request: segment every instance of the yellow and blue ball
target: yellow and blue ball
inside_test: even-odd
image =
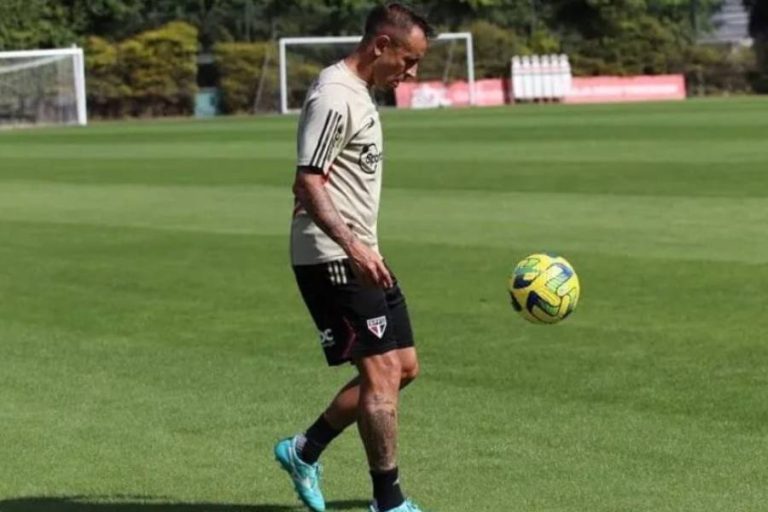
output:
[[[508,286],[513,308],[517,311],[526,319],[534,323],[545,324],[551,324],[559,322],[569,316],[577,306],[580,293],[580,284],[577,274],[569,262],[560,256],[540,253],[528,256],[517,264],[509,278]]]

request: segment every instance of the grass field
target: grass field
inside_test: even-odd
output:
[[[768,100],[744,99],[618,106],[540,107],[422,112],[385,112],[385,180],[380,227],[382,247],[408,295],[422,360],[422,377],[402,398],[400,460],[404,489],[429,512],[534,511],[583,512],[761,512],[768,506]],[[0,512],[298,512],[292,489],[270,456],[273,441],[308,425],[352,369],[326,369],[312,324],[297,292],[287,257],[296,118],[97,123],[88,128],[0,132]],[[583,293],[579,310],[561,326],[529,326],[510,309],[505,289],[507,272],[522,256],[541,249],[563,253],[579,271]],[[364,510],[371,489],[357,432],[349,431],[324,455],[329,510]]]

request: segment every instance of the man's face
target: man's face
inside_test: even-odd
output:
[[[374,86],[379,89],[394,89],[402,82],[406,80],[412,80],[416,79],[419,63],[427,51],[428,43],[424,33],[418,26],[414,26],[408,34],[399,37],[395,34],[390,35],[386,34],[377,36],[374,42],[374,51],[377,57],[373,66],[373,72]]]

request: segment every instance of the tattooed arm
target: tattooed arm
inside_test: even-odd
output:
[[[333,203],[325,187],[323,175],[313,171],[304,171],[300,168],[296,175],[293,190],[295,196],[317,225],[325,233],[341,247],[349,257],[351,264],[356,273],[364,282],[384,288],[389,288],[393,286],[391,275],[384,264],[381,256],[358,239],[344,221]]]

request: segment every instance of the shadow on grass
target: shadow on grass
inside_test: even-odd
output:
[[[29,497],[0,500],[0,512],[303,512],[307,509],[299,505],[293,506],[274,504],[258,504],[192,503],[182,503],[165,501],[161,498],[138,496],[71,496],[69,497]],[[363,511],[367,510],[369,502],[361,500],[345,500],[327,502],[327,511],[333,511],[354,510]]]

